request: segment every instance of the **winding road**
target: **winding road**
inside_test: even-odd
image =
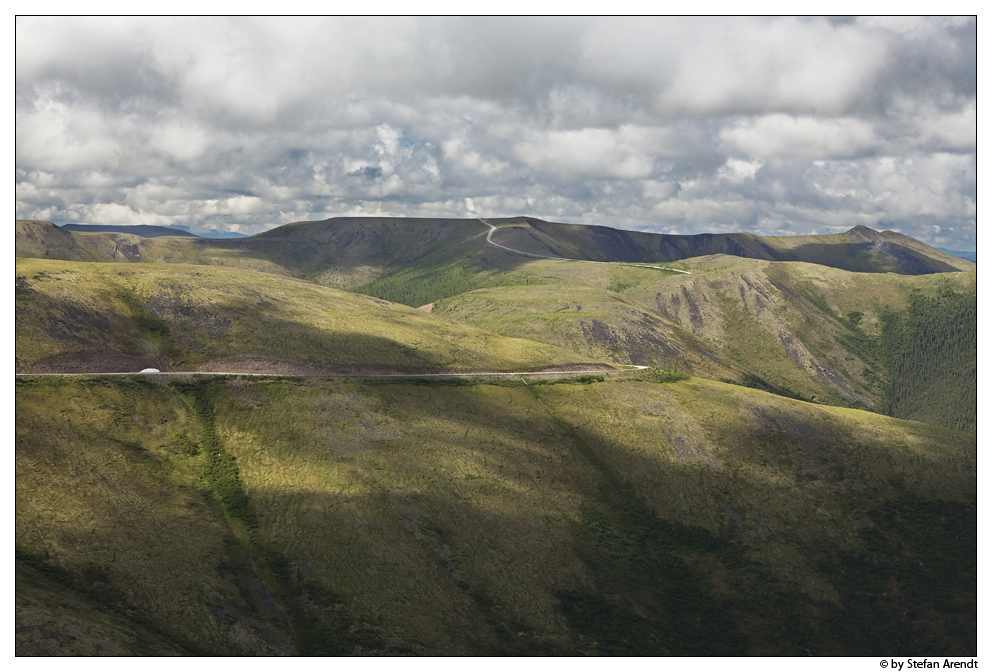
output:
[[[487,243],[501,249],[518,254],[530,257],[536,258],[577,261],[584,261],[588,263],[615,263],[626,266],[630,266],[640,268],[649,268],[674,272],[685,274],[690,274],[692,272],[658,266],[650,266],[639,264],[633,264],[621,262],[605,262],[590,260],[578,260],[555,256],[540,255],[513,249],[492,241],[492,235],[498,228],[482,218],[476,218],[482,223],[491,228],[486,239]]]
[[[321,377],[376,378],[482,378],[509,379],[531,377],[542,379],[559,379],[584,375],[600,375],[611,376],[650,368],[646,366],[634,365],[623,365],[631,368],[608,370],[597,369],[587,370],[514,372],[411,373],[341,373],[319,374],[257,373],[196,371],[184,372],[161,372],[153,373],[131,372],[52,373],[16,373],[15,377],[85,376],[133,376],[142,375],[153,379],[160,378],[183,378],[211,376],[294,377]]]
[[[478,218],[479,221],[491,228],[486,239],[489,244],[507,251],[530,257],[538,258],[551,259],[566,260],[566,258],[554,256],[550,256],[534,254],[512,249],[492,241],[492,235],[498,228],[481,218]]]

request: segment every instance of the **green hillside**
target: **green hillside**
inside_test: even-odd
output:
[[[816,406],[736,386],[700,380],[660,384],[645,372],[626,380],[598,383],[413,384],[317,379],[270,381],[231,378],[183,386],[91,377],[17,382],[16,505],[18,653],[158,652],[244,654],[299,653],[735,655],[976,655],[976,448],[974,436],[857,411]]]
[[[836,405],[855,406],[974,432],[976,375],[972,366],[976,354],[977,300],[974,291],[975,275],[963,273],[920,276],[854,273],[813,264],[748,260],[719,255],[680,262],[677,267],[689,274],[631,265],[533,260],[514,274],[530,273],[530,284],[474,290],[436,302],[433,314],[495,332],[559,345],[600,360],[677,369],[697,376],[744,383],[798,398]],[[935,312],[936,301],[923,306],[914,297],[941,291],[957,297],[955,331],[908,343],[910,328],[892,331],[912,315],[928,315],[934,323],[949,324],[947,309]],[[907,386],[930,400],[935,411],[925,416],[918,407],[902,403],[896,413],[890,400],[910,374],[921,361],[929,361],[925,384]],[[959,390],[951,408],[940,408],[942,396],[931,392],[945,388]],[[912,348],[920,355],[902,354],[900,371],[886,348]]]
[[[346,290],[426,264],[439,267],[481,256],[501,270],[512,269],[527,259],[484,244],[489,228],[477,219],[343,217],[284,225],[246,239],[153,239],[125,233],[71,232],[46,222],[17,221],[15,225],[15,255],[68,260],[158,263],[188,263],[235,266],[288,274]],[[975,270],[975,265],[892,231],[877,232],[860,226],[841,234],[819,236],[763,237],[743,233],[678,236],[618,230],[606,227],[551,223],[527,217],[485,220],[497,227],[493,240],[512,249],[572,259],[621,262],[667,263],[696,257],[719,254],[774,261],[802,261],[860,272],[908,274],[912,275]]]
[[[884,413],[897,417],[908,418],[977,434],[977,302],[975,276],[970,277],[971,282],[962,285],[944,278],[922,290],[915,290],[904,313],[893,312],[886,314],[881,342],[884,361],[891,371],[891,381],[887,390]]]
[[[204,266],[237,269],[246,283],[254,282],[246,272],[261,272],[347,290],[414,307],[431,304],[440,317],[512,337],[525,338],[572,350],[587,359],[673,368],[712,379],[732,381],[810,401],[865,408],[960,429],[975,428],[974,373],[969,373],[967,351],[946,358],[947,349],[931,336],[914,346],[921,351],[939,347],[944,354],[921,354],[929,369],[922,379],[915,373],[917,357],[897,365],[895,352],[881,347],[882,316],[893,329],[907,318],[912,290],[924,290],[948,277],[953,285],[975,276],[969,271],[930,273],[951,258],[903,235],[858,227],[839,235],[768,238],[744,235],[669,237],[595,227],[553,224],[530,218],[491,220],[505,244],[568,256],[621,258],[641,258],[659,244],[677,258],[694,252],[722,250],[750,257],[815,260],[820,263],[765,260],[717,253],[663,264],[603,263],[528,258],[485,244],[486,226],[479,220],[340,218],[284,226],[247,240],[162,240],[112,233],[71,233],[42,222],[18,223],[18,252],[36,256]],[[238,320],[234,306],[218,320],[172,297],[154,313],[177,329],[202,333],[159,344],[107,344],[103,333],[120,333],[120,319],[110,332],[99,325],[82,326],[91,336],[54,342],[72,331],[72,312],[60,322],[61,310],[35,313],[57,337],[27,338],[29,364],[77,350],[127,353],[123,371],[142,365],[170,366],[170,356],[192,365],[220,357],[287,359],[331,366],[327,343],[305,336],[272,342],[242,329],[244,341],[223,344],[203,331],[226,329],[222,320]],[[262,325],[274,325],[252,290],[235,291]],[[452,358],[391,358],[388,366],[445,366]],[[977,308],[962,312],[961,330],[977,334]],[[107,355],[85,370],[106,370]],[[850,269],[884,271],[900,268],[906,273],[854,272]],[[55,359],[53,370],[66,370],[68,362]],[[970,262],[958,260],[960,268],[975,268]],[[366,353],[377,349],[366,339]],[[205,306],[218,302],[203,296]]]
[[[342,218],[289,225],[249,239],[187,240],[66,231],[45,222],[17,222],[14,361],[18,373],[191,372],[177,376],[17,376],[15,393],[15,652],[19,655],[546,655],[977,656],[977,282],[973,264],[949,265],[925,245],[894,233],[855,229],[839,236],[774,239],[739,234],[668,238],[521,218],[493,222],[495,241],[573,259],[529,258],[485,243],[489,228],[477,220]],[[483,379],[478,372],[557,370],[554,379]],[[416,374],[459,371],[473,376],[440,378]]]
[[[19,259],[16,266],[16,366],[23,372],[135,371],[150,366],[166,370],[262,371],[308,373],[364,369],[381,371],[446,370],[518,371],[583,361],[580,357],[555,346],[500,336],[469,326],[449,323],[405,306],[284,277],[230,268],[172,264],[111,264]]]

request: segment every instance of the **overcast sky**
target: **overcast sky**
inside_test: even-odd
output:
[[[860,224],[879,229],[896,229],[936,246],[974,250],[976,230],[976,21],[972,18],[879,19],[739,18],[304,18],[19,18],[16,23],[16,217],[65,223],[174,225],[255,233],[290,222],[346,215],[489,217],[527,215],[549,220],[669,233],[748,231],[764,235],[836,233]]]

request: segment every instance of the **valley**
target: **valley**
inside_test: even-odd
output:
[[[975,265],[898,234],[856,227],[844,234],[773,239],[744,234],[666,236],[517,218],[485,220],[357,218],[295,223],[244,239],[153,238],[118,232],[69,231],[45,222],[17,222],[15,288],[17,632],[18,655],[822,655],[977,655],[977,274]],[[163,374],[131,375],[150,366]]]

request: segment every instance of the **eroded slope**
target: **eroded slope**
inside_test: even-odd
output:
[[[891,399],[912,362],[929,361],[925,387],[957,390],[953,403],[975,417],[973,372],[976,298],[974,272],[920,276],[855,273],[813,264],[746,260],[720,255],[679,262],[671,271],[644,265],[534,260],[523,269],[532,275],[531,285],[476,290],[435,302],[433,314],[505,334],[553,343],[608,361],[673,368],[713,379],[726,379],[800,398],[833,404],[861,406],[889,413]],[[942,305],[944,329],[915,335],[924,316]],[[900,327],[911,315],[910,308],[926,298],[928,308],[917,308],[913,324]],[[942,423],[935,414],[900,416]],[[915,355],[900,354],[911,342]],[[965,430],[967,425],[946,425]],[[918,402],[902,404],[909,409]]]

